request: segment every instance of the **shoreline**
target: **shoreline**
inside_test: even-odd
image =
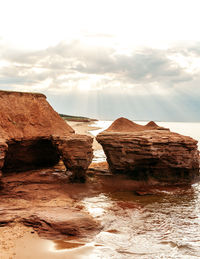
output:
[[[101,198],[106,197],[102,202],[107,202],[107,196],[112,202],[107,204],[112,206],[115,204],[114,214],[117,209],[122,216],[125,210],[143,211],[143,201],[146,199],[156,199],[160,196],[167,195],[172,198],[172,194],[180,195],[185,194],[192,195],[194,191],[192,188],[169,188],[156,188],[156,190],[147,189],[143,183],[139,187],[138,182],[130,181],[120,176],[113,177],[107,173],[109,165],[105,162],[92,162],[89,168],[88,172],[89,180],[84,184],[65,184],[61,178],[60,184],[57,179],[52,177],[52,172],[57,172],[58,168],[54,168],[49,172],[48,176],[44,176],[48,170],[44,169],[44,174],[36,174],[32,177],[32,172],[25,172],[14,176],[14,182],[10,176],[6,176],[7,180],[4,180],[5,186],[10,183],[12,188],[12,194],[2,192],[1,198],[0,219],[0,259],[41,259],[45,258],[54,259],[60,259],[64,258],[77,259],[86,258],[95,253],[95,250],[102,245],[97,239],[93,242],[88,238],[88,242],[80,240],[75,236],[70,240],[67,236],[63,239],[53,241],[47,238],[43,238],[31,227],[26,226],[18,220],[20,210],[27,212],[31,211],[35,213],[41,208],[47,215],[49,210],[53,209],[57,210],[68,207],[70,209],[77,208],[82,212],[86,212],[87,200],[91,200],[96,199],[93,204],[88,204],[88,208],[92,205],[97,206],[97,211],[103,209]],[[66,121],[78,134],[85,134],[93,137],[94,141],[93,146],[94,151],[102,150],[101,146],[90,132],[90,131],[100,129],[94,126],[94,122],[78,122]],[[120,231],[123,233],[123,225],[119,232],[117,227],[111,225],[111,227],[105,228],[101,233],[104,237],[117,233],[120,238]],[[15,220],[9,224],[10,214],[15,215]],[[100,223],[105,222],[104,218],[99,218]],[[57,243],[61,243],[61,248],[56,248]],[[116,216],[114,223],[118,221],[118,216],[117,211]],[[69,245],[78,247],[70,249]],[[132,202],[133,194],[136,197]],[[105,210],[109,216],[109,210]],[[141,191],[136,189],[141,187]],[[86,205],[83,204],[85,199]],[[111,244],[111,247],[115,245]]]
[[[100,127],[92,126],[90,126],[94,124],[94,121],[86,122],[81,122],[67,121],[66,119],[67,124],[69,124],[75,131],[75,133],[80,134],[88,135],[92,137],[93,137],[93,149],[94,151],[101,150],[102,150],[102,146],[98,143],[94,135],[91,134],[90,131],[95,130],[101,129]]]
[[[27,258],[33,259],[36,255],[38,259],[43,259],[44,257],[53,258],[63,258],[63,255],[55,252],[45,248],[49,247],[53,248],[55,244],[50,240],[45,239],[41,238],[35,230],[31,227],[26,226],[22,223],[15,221],[0,227],[0,259],[23,259]],[[88,135],[93,137],[93,147],[94,151],[102,149],[101,145],[97,142],[95,138],[89,131],[96,130],[100,128],[90,125],[94,124],[94,121],[86,122],[82,122],[66,121],[75,131],[76,133]],[[10,206],[4,207],[5,203],[2,203],[2,209],[0,209],[0,214],[4,219],[5,210],[12,210],[14,207],[19,209],[24,208],[28,210],[30,209],[26,199],[21,198],[17,198],[16,205],[13,198],[9,199]],[[74,249],[72,250],[67,250],[66,254],[66,258],[77,258],[83,254],[77,250],[79,249]],[[76,201],[70,198],[65,200],[65,202],[73,203]],[[34,202],[34,200],[30,203],[43,203],[40,198],[37,202],[37,198]],[[62,196],[60,202],[56,199],[57,206],[60,206],[59,203],[63,203],[63,198]],[[88,248],[84,247],[81,249],[84,254],[84,250],[87,254],[87,249]],[[49,201],[50,203],[54,203],[54,199]],[[39,251],[34,251],[39,248]]]

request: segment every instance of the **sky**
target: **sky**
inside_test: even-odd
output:
[[[122,116],[134,120],[181,121],[200,121],[200,35],[199,31],[200,17],[199,13],[200,7],[200,0],[108,0],[28,0],[0,0],[0,90],[6,90],[36,92],[44,93],[50,103],[57,112],[66,114],[87,116],[99,119],[112,120]]]

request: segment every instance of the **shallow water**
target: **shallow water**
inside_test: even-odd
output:
[[[85,196],[81,202],[87,211],[102,224],[102,231],[93,238],[90,243],[85,243],[75,240],[66,241],[66,240],[51,242],[53,241],[44,241],[43,249],[45,250],[42,255],[37,250],[37,245],[34,247],[37,258],[58,258],[83,259],[87,258],[92,259],[100,258],[105,259],[116,259],[139,258],[145,259],[168,258],[176,258],[185,259],[200,258],[200,184],[195,184],[191,188],[158,190],[153,194],[140,195],[129,188],[127,188],[119,179],[118,186],[113,182],[114,188],[108,188],[97,191],[90,197]],[[160,126],[168,127],[172,130],[199,140],[200,133],[200,123],[162,123],[161,121]],[[103,152],[97,152],[95,159],[100,162],[104,157]],[[113,122],[97,122],[98,126],[108,127]],[[96,136],[99,130],[92,133]],[[144,125],[147,122],[139,122]]]
[[[92,198],[88,198],[84,200],[85,205],[90,213],[101,220],[105,230],[95,237],[95,241],[103,246],[95,249],[94,254],[95,258],[200,258],[200,186],[197,185],[186,191],[174,193],[166,192],[161,192],[155,195],[138,196],[132,192],[125,192],[104,193]]]
[[[135,195],[134,192],[118,192],[102,193],[95,197],[85,199],[84,203],[89,212],[94,216],[102,220],[104,227],[104,231],[97,235],[96,241],[104,246],[95,249],[95,258],[200,258],[200,184],[195,184],[191,189],[175,192],[163,191],[155,195],[139,196]],[[157,125],[169,128],[174,132],[189,136],[199,141],[200,139],[200,123],[166,122],[158,122]],[[111,125],[112,121],[99,121],[94,124],[103,130],[91,131],[94,136]],[[105,157],[104,153],[99,152],[96,161],[103,161]],[[144,125],[148,122],[143,121],[138,123]]]
[[[99,258],[112,259],[140,258],[144,259],[165,258],[200,258],[200,184],[195,184],[191,188],[179,189],[166,189],[158,190],[152,195],[148,194],[141,196],[131,190],[127,191],[126,188],[107,188],[96,193],[89,197],[85,196],[81,202],[87,211],[102,224],[102,231],[93,238],[88,244],[80,240],[76,240],[42,241],[36,240],[30,244],[24,247],[22,254],[18,253],[19,258],[40,258],[93,259]],[[33,253],[29,256],[32,249]]]

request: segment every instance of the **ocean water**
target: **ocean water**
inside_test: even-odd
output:
[[[149,259],[164,258],[185,259],[200,258],[200,187],[199,184],[185,190],[163,191],[154,195],[138,196],[132,191],[128,191],[124,190],[105,192],[91,198],[84,198],[83,203],[91,215],[102,222],[103,229],[94,239],[92,243],[99,246],[94,246],[87,258],[124,259],[128,258]]]
[[[24,247],[22,256],[17,258],[33,258],[84,259],[186,259],[195,259],[200,258],[200,184],[196,183],[190,187],[158,190],[150,194],[140,195],[131,188],[130,180],[123,181],[123,178],[112,177],[105,175],[101,180],[98,187],[90,195],[86,191],[84,196],[80,202],[84,206],[85,210],[101,223],[102,229],[91,241],[80,246],[81,240],[78,240],[78,247],[71,249],[65,247],[58,249],[55,242],[45,240],[39,241],[43,247],[38,249],[34,248],[33,257],[30,257],[30,248],[27,246],[27,257],[26,257]],[[168,127],[173,131],[190,136],[198,140],[200,139],[200,123],[175,123],[159,122],[158,125]],[[103,121],[99,121],[94,124],[102,129],[91,132],[95,135],[109,126],[113,122]],[[100,162],[103,157],[103,153],[99,153],[95,160]],[[58,240],[64,244],[69,242],[65,240]],[[42,249],[46,250],[42,255]],[[143,124],[147,122],[137,122]],[[45,242],[43,246],[41,242]],[[77,243],[77,240],[72,241]]]
[[[104,191],[93,197],[88,197],[83,200],[84,205],[91,215],[102,222],[103,230],[93,239],[93,244],[98,244],[98,246],[94,246],[87,258],[114,258],[118,259],[135,258],[149,259],[164,258],[176,258],[185,259],[200,258],[200,184],[198,183],[191,186],[191,188],[184,189],[179,188],[171,190],[163,190],[155,194],[149,195],[139,196],[120,182],[118,190],[117,188]],[[170,128],[171,131],[180,133],[191,137],[199,141],[200,139],[200,123],[186,123],[164,122],[158,122],[159,126]],[[92,131],[94,136],[109,126],[113,121],[99,121],[94,124],[102,129]],[[99,154],[97,161],[103,159],[104,154]],[[136,122],[143,125],[148,122]]]
[[[88,193],[88,186],[86,183],[84,192],[85,195],[80,202],[85,209],[89,213],[102,225],[102,230],[87,243],[85,243],[80,240],[59,240],[54,242],[50,240],[36,239],[32,239],[26,243],[26,236],[19,241],[17,253],[13,258],[19,259],[34,258],[43,259],[43,258],[56,259],[140,259],[195,259],[200,258],[200,183],[197,183],[188,188],[158,189],[153,193],[147,193],[144,195],[140,195],[131,188],[130,180],[124,180],[115,176],[114,178],[104,174],[98,184],[92,192]],[[170,128],[171,130],[194,138],[200,141],[200,123],[189,123],[159,122],[158,125]],[[91,132],[94,136],[108,127],[113,121],[96,121],[95,126],[102,128]],[[96,162],[106,158],[102,151],[96,155]],[[74,192],[79,191],[80,184],[74,184]],[[69,243],[75,244],[75,248],[69,248]],[[59,248],[57,247],[58,241],[63,245]],[[148,122],[137,122],[141,124],[145,124]],[[84,189],[83,184],[81,190]]]

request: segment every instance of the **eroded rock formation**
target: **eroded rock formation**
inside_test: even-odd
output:
[[[197,149],[197,141],[189,137],[178,134],[157,126],[153,121],[144,126],[135,123],[124,118],[119,118],[109,128],[97,136],[97,141],[102,145],[107,158],[110,170],[114,173],[120,173],[129,174],[134,179],[162,183],[183,184],[192,182],[195,178],[199,177],[199,152]]]
[[[74,174],[74,178],[80,178],[84,180],[85,172],[91,161],[93,156],[92,149],[92,138],[88,136],[75,134],[73,129],[56,113],[46,100],[46,96],[42,94],[32,93],[13,92],[5,91],[0,91],[0,170],[4,175],[6,172],[17,171],[21,171],[52,166],[59,162],[60,158],[64,163],[66,168]]]
[[[65,208],[49,208],[46,210],[40,210],[21,219],[21,221],[24,225],[33,227],[33,229],[37,231],[40,236],[43,237],[52,239],[52,237],[61,238],[68,236],[81,237],[81,238],[88,237],[93,233],[99,231],[100,227],[98,223],[88,214],[75,208],[74,209],[70,208],[71,209]]]
[[[5,188],[0,188],[0,228],[6,226],[12,227],[17,224],[33,227],[31,228],[38,233],[41,238],[57,240],[58,239],[65,239],[69,237],[88,239],[101,230],[101,224],[94,219],[92,217],[85,209],[80,201],[85,194],[85,190],[87,183],[84,185],[77,183],[72,184],[67,182],[67,177],[64,171],[62,171],[62,165],[57,165],[53,167],[22,172],[19,174],[6,174],[2,179],[2,184]],[[90,191],[88,191],[87,195],[91,195]]]

